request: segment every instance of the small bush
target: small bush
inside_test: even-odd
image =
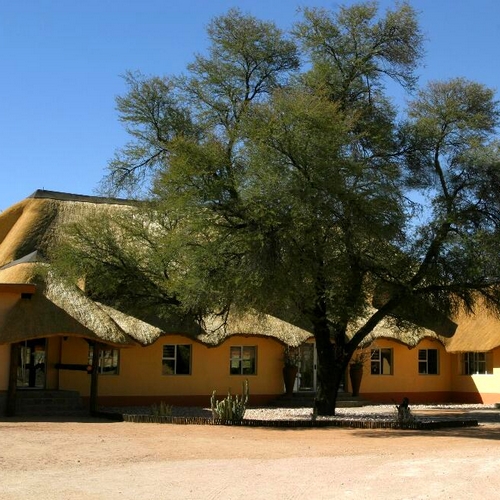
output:
[[[153,416],[157,416],[162,417],[171,416],[172,414],[173,407],[172,406],[167,404],[163,401],[161,401],[158,405],[154,403],[151,407],[151,412]]]

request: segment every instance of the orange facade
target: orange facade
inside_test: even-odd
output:
[[[241,394],[243,380],[248,379],[252,404],[263,404],[283,393],[282,366],[283,345],[273,339],[256,336],[235,335],[217,347],[209,347],[182,335],[166,335],[150,346],[125,348],[119,349],[119,365],[117,373],[99,375],[99,403],[111,405],[132,404],[149,404],[153,402],[164,401],[170,404],[201,405],[208,405],[212,391],[216,390],[218,395],[225,396],[229,388],[235,394]],[[178,346],[190,346],[189,373],[165,373],[162,363],[164,346]],[[61,354],[61,362],[65,364],[88,364],[88,343],[82,338],[68,337],[62,341]],[[230,374],[231,348],[245,347],[255,348],[255,373],[237,374]],[[90,388],[89,376],[85,371],[59,370],[59,389],[78,390],[83,397],[88,397]]]
[[[448,353],[439,340],[425,339],[412,348],[394,340],[380,338],[368,347],[369,351],[376,349],[390,350],[391,358],[391,368],[384,373],[372,373],[372,360],[365,361],[360,392],[361,397],[372,402],[389,403],[400,402],[406,396],[413,403],[444,403],[451,402],[474,403],[495,403],[500,401],[500,347],[487,354],[488,362],[487,373],[465,374],[463,364],[463,354]],[[426,370],[426,355],[431,350],[437,354],[436,370]]]

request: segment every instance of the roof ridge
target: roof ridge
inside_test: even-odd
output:
[[[26,198],[41,199],[52,199],[64,201],[74,201],[91,203],[114,204],[130,205],[134,203],[134,200],[122,198],[105,197],[94,195],[86,195],[40,189],[37,190]]]

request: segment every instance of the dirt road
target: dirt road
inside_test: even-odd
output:
[[[139,499],[332,499],[497,499],[500,494],[500,424],[486,424],[478,427],[435,431],[355,430],[334,428],[312,429],[276,429],[120,423],[90,420],[83,422],[0,422],[0,500],[16,500],[34,498],[38,500]]]

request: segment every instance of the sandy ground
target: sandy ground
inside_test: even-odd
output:
[[[121,423],[90,419],[85,421],[0,421],[0,500],[35,498],[39,500],[114,499],[345,499],[498,499],[500,494],[500,423],[485,423],[478,427],[435,431],[357,430],[334,428],[308,429],[290,429]]]

